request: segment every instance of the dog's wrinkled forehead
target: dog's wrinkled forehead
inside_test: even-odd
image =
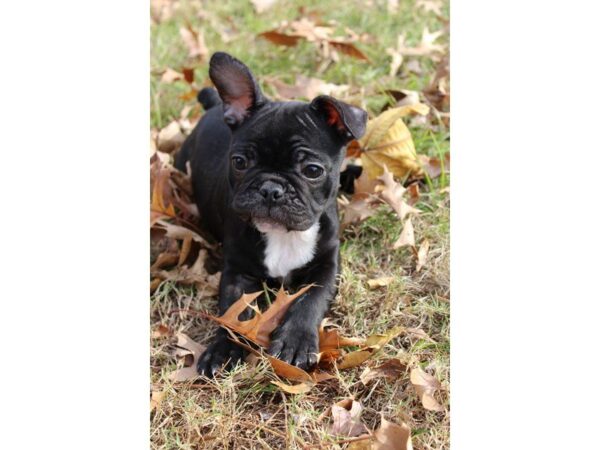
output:
[[[323,119],[312,109],[308,103],[298,102],[272,102],[260,108],[243,126],[234,132],[234,146],[238,143],[253,144],[259,152],[271,154],[275,153],[290,152],[296,148],[304,147],[317,152],[324,157],[332,157],[338,154],[343,143],[327,125]]]

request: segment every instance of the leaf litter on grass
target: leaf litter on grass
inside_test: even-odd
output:
[[[386,94],[393,100],[392,109],[413,107],[401,120],[386,123],[376,115],[369,123],[379,120],[370,139],[352,142],[347,160],[363,166],[363,173],[355,182],[355,194],[339,198],[343,224],[356,226],[382,208],[389,208],[398,222],[398,232],[413,223],[414,242],[407,246],[414,256],[415,272],[427,273],[430,262],[429,247],[437,249],[435,239],[420,237],[423,206],[430,198],[428,186],[422,183],[428,176],[432,179],[449,170],[449,153],[431,157],[417,152],[422,150],[417,136],[414,141],[408,128],[439,121],[447,126],[449,121],[449,88],[445,45],[438,43],[443,33],[435,27],[423,29],[420,42],[412,46],[406,45],[407,40],[400,38],[394,50],[402,57],[394,72],[400,80],[409,72],[421,76],[430,69],[425,60],[430,59],[437,64],[437,70],[429,85],[419,91],[393,87],[397,91]],[[188,29],[196,42],[190,46],[179,36],[187,51],[186,67],[164,65],[156,71],[163,83],[189,87],[189,91],[180,98],[187,103],[179,115],[167,115],[166,126],[154,128],[151,137],[151,153],[155,172],[152,177],[152,288],[166,282],[181,285],[191,282],[201,292],[197,298],[214,294],[219,278],[207,279],[215,273],[207,271],[206,263],[214,257],[217,247],[196,226],[199,214],[191,196],[190,173],[177,172],[171,165],[172,159],[201,113],[194,97],[202,83],[195,84],[193,67],[196,63],[201,73],[204,56],[194,46],[213,45],[206,26],[213,26],[224,42],[230,41],[222,30],[231,28],[238,34],[239,26],[232,22],[224,26],[211,11],[199,11],[200,27],[185,21],[178,27]],[[371,390],[398,383],[405,385],[412,382],[408,374],[416,361],[401,354],[386,355],[398,345],[384,346],[396,339],[414,343],[419,340],[435,343],[420,327],[398,327],[366,338],[344,337],[338,329],[325,322],[320,331],[320,367],[310,374],[266,355],[263,347],[232,331],[232,338],[247,346],[272,369],[266,384],[286,394],[317,397],[333,387],[326,379],[341,385],[336,390],[339,396],[352,374],[353,367],[360,367],[360,382]],[[358,93],[380,92],[389,86],[358,91],[351,80],[326,77],[327,68],[350,61],[361,66],[367,54],[373,56],[372,40],[367,34],[320,18],[320,14],[301,9],[299,17],[291,21],[272,21],[277,24],[270,36],[261,36],[278,45],[291,48],[304,40],[315,47],[318,66],[316,77],[294,76],[291,84],[284,83],[279,72],[263,79],[279,99],[310,98],[320,94],[334,95],[346,99]],[[379,422],[373,420],[369,406],[357,417],[351,402],[347,414],[336,408],[340,430],[352,424],[356,418],[365,425],[367,431],[352,438],[345,432],[338,435],[349,448],[390,449],[412,449],[410,429],[394,412],[394,422],[382,416]],[[178,346],[175,355],[183,358],[184,377],[195,377],[195,360],[202,349],[186,335],[188,350]],[[383,295],[397,286],[385,271],[373,271],[374,278],[360,280],[364,288],[370,280],[374,286],[371,296]],[[153,328],[153,342],[164,342],[166,347],[182,331],[167,321],[162,327]],[[424,393],[430,396],[439,404],[440,391],[433,382],[416,382],[415,393],[435,408]],[[176,17],[179,2],[164,1],[160,11],[152,10],[155,23]],[[165,390],[152,384],[153,409],[161,408]],[[266,15],[279,7],[275,1],[256,2],[254,6]],[[422,14],[437,15],[437,2],[422,2]],[[266,331],[247,331],[265,344]],[[388,9],[395,14],[402,6],[397,2],[388,2]],[[364,398],[350,398],[362,409]],[[329,405],[343,402],[339,397]],[[416,424],[408,417],[408,423]]]
[[[281,323],[286,312],[294,301],[314,286],[308,285],[291,295],[280,288],[274,302],[262,313],[253,303],[263,292],[261,291],[249,294],[244,294],[220,317],[197,311],[187,311],[218,323],[231,332],[231,339],[258,357],[268,361],[276,375],[300,383],[295,385],[287,385],[280,382],[274,383],[288,393],[306,393],[316,384],[322,381],[336,377],[332,369],[343,370],[355,367],[365,362],[377,353],[391,340],[404,331],[404,327],[397,327],[383,334],[376,334],[365,338],[347,337],[341,336],[335,328],[328,328],[326,319],[319,329],[319,351],[317,367],[308,372],[264,353],[270,342],[270,335]],[[248,308],[252,308],[256,314],[248,320],[239,320],[239,315]],[[343,347],[357,346],[359,350],[344,352]],[[192,378],[198,378],[198,373],[186,373]],[[190,378],[178,380],[185,381]],[[247,341],[242,341],[240,337]]]

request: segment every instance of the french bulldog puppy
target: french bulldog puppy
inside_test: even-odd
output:
[[[318,328],[337,290],[336,280],[339,270],[338,218],[336,200],[340,179],[340,169],[348,142],[364,135],[368,115],[365,111],[328,96],[320,96],[309,102],[278,102],[267,100],[247,66],[227,53],[217,52],[210,59],[209,75],[216,89],[206,88],[199,93],[199,100],[207,110],[176,156],[176,167],[184,171],[189,160],[191,168],[193,189],[204,227],[222,242],[224,262],[219,292],[219,313],[223,314],[242,294],[263,290],[263,283],[293,291],[311,283],[316,284],[291,305],[281,325],[272,333],[269,353],[305,370],[316,364],[319,350]],[[224,329],[219,329],[214,340],[199,360],[197,367],[199,374],[211,376],[223,366],[230,367],[244,356],[244,350],[232,342]],[[253,312],[249,309],[240,316],[241,320],[250,318]]]

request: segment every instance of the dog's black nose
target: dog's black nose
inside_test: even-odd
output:
[[[269,180],[269,181],[264,182],[259,191],[260,193],[269,203],[274,204],[279,202],[283,197],[284,191],[284,187],[280,184]]]

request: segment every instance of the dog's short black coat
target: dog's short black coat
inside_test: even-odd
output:
[[[224,264],[219,291],[219,311],[221,315],[244,293],[260,291],[264,282],[273,287],[282,286],[292,291],[311,283],[316,284],[292,304],[279,328],[273,332],[269,352],[290,363],[307,370],[317,362],[319,325],[337,289],[336,280],[339,270],[338,220],[336,200],[346,143],[364,134],[367,116],[365,111],[327,96],[319,96],[311,102],[274,102],[265,98],[251,72],[242,62],[221,51],[212,56],[208,72],[219,94],[209,87],[202,90],[198,98],[207,111],[185,142],[176,158],[176,167],[185,171],[188,160],[191,168],[193,189],[204,227],[223,243]],[[214,340],[201,357],[197,368],[201,374],[212,376],[223,364],[234,365],[245,353],[230,340],[225,330],[219,329]],[[290,262],[284,258],[296,251],[305,252],[304,258],[289,270],[282,268]],[[266,263],[269,251],[282,258],[278,264]],[[249,318],[253,311],[247,310],[241,318]],[[273,250],[267,249],[271,238]]]

